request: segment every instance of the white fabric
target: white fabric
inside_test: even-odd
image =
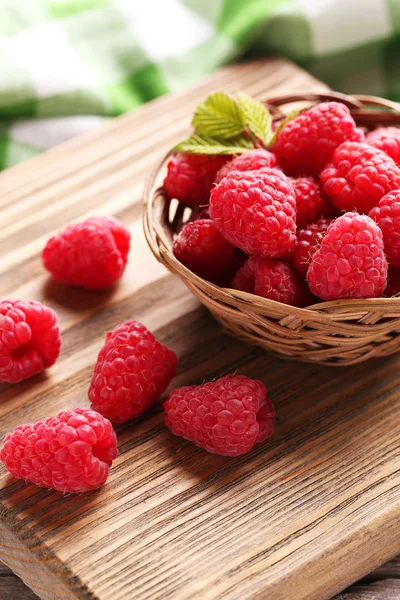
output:
[[[388,36],[391,32],[391,22],[387,0],[298,0],[309,21],[311,30],[313,49],[317,55],[321,55],[342,50],[360,45],[367,42]]]
[[[39,98],[64,93],[71,92],[83,87],[95,86],[97,82],[93,73],[74,51],[73,47],[66,37],[64,30],[56,21],[46,23],[40,23],[31,27],[14,37],[0,36],[0,46],[27,72]]]
[[[170,57],[181,55],[211,38],[214,32],[213,25],[196,13],[191,11],[177,0],[115,0],[114,4],[123,15],[126,22],[139,42],[142,49],[152,61],[157,62]]]

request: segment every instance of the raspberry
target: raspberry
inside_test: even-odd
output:
[[[215,381],[196,386],[187,386],[173,390],[164,405],[166,426],[176,435],[181,436],[210,452],[233,457],[249,452],[256,443],[261,443],[272,434],[274,427],[274,409],[267,397],[265,387],[262,382],[239,375],[228,375]]]
[[[103,289],[114,283],[121,277],[126,265],[130,242],[130,233],[124,226],[115,219],[110,217],[92,217],[83,222],[75,225],[68,226],[65,230],[49,239],[43,251],[42,256],[45,268],[60,282],[76,286],[80,286],[90,289]]]
[[[388,271],[388,275],[387,286],[383,294],[384,297],[390,297],[397,296],[400,292],[400,270],[391,268],[389,267]]]
[[[215,179],[215,183],[219,183],[229,172],[234,170],[239,171],[245,171],[258,170],[262,168],[271,168],[277,166],[277,160],[275,155],[270,151],[263,149],[255,149],[234,158],[223,166],[218,172]]]
[[[326,232],[332,220],[330,219],[321,219],[317,222],[311,224],[304,229],[298,230],[297,237],[297,243],[295,247],[293,264],[296,269],[301,275],[306,276],[311,259],[315,252],[319,247]]]
[[[113,331],[107,333],[105,343],[98,356],[89,390],[89,397],[92,408],[116,423],[122,423],[138,416],[150,407],[165,390],[176,373],[177,358],[174,352],[160,343],[146,327],[137,321],[130,320],[121,324]]]
[[[400,189],[386,195],[380,200],[379,205],[371,210],[369,215],[377,224],[382,231],[386,256],[389,263],[392,267],[400,268]]]
[[[296,201],[296,223],[298,228],[304,228],[311,223],[315,222],[323,216],[336,216],[338,213],[337,209],[331,204],[328,198],[322,189],[320,183],[311,177],[302,177],[300,178],[292,179]]]
[[[331,223],[319,248],[315,253],[311,261],[307,274],[307,279],[312,293],[325,300],[332,300],[344,298],[370,298],[377,297],[385,290],[387,282],[387,263],[383,249],[382,232],[373,220],[368,216],[350,212],[343,215]]]
[[[228,156],[215,155],[177,154],[168,163],[168,173],[164,180],[164,187],[167,193],[170,198],[175,198],[188,205],[195,206],[209,203],[209,196],[216,177],[217,173],[230,157]]]
[[[394,161],[383,152],[365,143],[346,142],[335,151],[332,162],[321,174],[320,178],[325,191],[334,205],[340,209],[349,211],[356,210],[361,213],[367,213],[378,204],[380,199],[389,192],[400,187],[400,169],[395,165]]]
[[[208,207],[204,208],[194,208],[192,214],[191,214],[188,222],[192,222],[203,219],[203,220],[206,219],[210,220],[210,216],[209,214]]]
[[[76,408],[34,423],[19,425],[13,432],[6,435],[0,457],[13,477],[64,493],[68,492],[79,493],[96,489],[105,483],[113,460],[117,457],[117,440],[110,422],[94,411],[84,408]]]
[[[283,254],[280,258],[282,261],[290,265],[293,265],[293,263],[295,255],[295,247],[297,246],[293,246]]]
[[[173,247],[173,252],[180,262],[200,277],[217,284],[222,285],[231,281],[232,277],[239,267],[238,261],[237,250],[233,245],[228,242],[216,228],[214,224],[211,220],[201,219],[185,225],[174,242]]]
[[[348,108],[343,104],[336,102],[326,102],[313,107],[303,112],[287,123],[279,133],[273,146],[273,150],[277,156],[279,162],[285,171],[294,175],[301,175],[305,174],[317,176],[331,159],[336,148],[345,141],[351,141],[360,142],[364,140],[363,131],[357,128]]]
[[[264,168],[258,171],[250,171],[246,172],[232,171],[212,190],[211,195],[209,212],[217,228],[229,242],[243,250],[248,254],[257,254],[278,258],[296,244],[295,203],[294,191],[291,181],[278,169]]]
[[[56,314],[52,309],[44,306],[40,302],[16,300],[5,300],[0,302],[0,382],[16,383],[35,375],[54,364],[60,352],[61,342],[61,337]]]
[[[372,146],[383,151],[394,160],[394,161],[398,166],[400,163],[400,128],[394,127],[382,127],[370,132],[366,136],[366,142]]]
[[[300,277],[293,268],[279,260],[272,259],[258,256],[254,256],[249,258],[245,264],[238,272],[233,280],[232,287],[242,291],[255,294],[262,297],[289,305],[300,306],[305,306],[310,299],[310,295],[307,285]]]

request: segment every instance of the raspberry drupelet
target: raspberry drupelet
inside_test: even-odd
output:
[[[250,171],[246,172],[232,171],[212,190],[211,195],[209,213],[217,228],[228,241],[248,254],[267,256],[277,258],[283,255],[296,244],[296,221],[294,189],[290,180],[278,169],[263,168],[258,171]]]
[[[0,301],[0,382],[16,383],[33,376],[54,364],[59,355],[61,346],[61,336],[56,314],[51,308],[47,307],[36,301],[10,300]]]
[[[336,102],[323,102],[301,113],[286,124],[278,134],[272,149],[285,172],[292,175],[307,175],[318,176],[321,171],[331,159],[336,148],[345,141],[351,141],[360,142],[364,140],[364,135],[361,129],[357,128],[355,122],[348,109],[344,104]]]
[[[130,233],[120,222],[111,217],[92,217],[81,223],[68,226],[65,230],[49,239],[42,253],[43,262],[45,267],[57,281],[71,285],[84,287],[90,289],[103,289],[115,283],[123,274],[127,261],[130,244]]]
[[[274,409],[267,397],[265,387],[262,382],[240,375],[228,375],[215,381],[196,386],[183,387],[173,390],[166,402],[164,401],[165,423],[174,434],[183,437],[210,452],[232,457],[241,455],[249,451],[256,445],[271,436],[274,428]]]
[[[382,233],[378,226],[370,217],[356,213],[347,213],[333,221],[328,228],[319,248],[314,254],[307,273],[307,279],[312,293],[325,300],[332,300],[346,298],[372,298],[379,297],[385,289],[387,284],[387,262],[384,252]]]
[[[176,373],[177,358],[174,352],[159,342],[151,332],[142,324],[131,319],[121,324],[111,332],[107,333],[106,341],[98,356],[89,390],[89,398],[92,408],[115,423],[122,423],[139,416],[155,402],[165,390]]]
[[[281,261],[258,256],[254,256],[249,258],[242,268],[238,272],[233,280],[232,287],[236,289],[250,293],[279,302],[290,305],[302,307],[312,303],[312,296],[308,289],[307,285],[297,272],[290,266]]]
[[[338,147],[333,156],[332,162],[322,172],[320,177],[324,190],[334,205],[341,210],[350,211],[356,210],[360,213],[368,214],[373,207],[378,205],[381,198],[389,192],[400,188],[400,170],[391,158],[382,151],[365,143],[357,143],[347,142]]]
[[[20,425],[12,432],[6,435],[0,457],[9,472],[16,478],[64,493],[80,493],[97,489],[105,483],[113,460],[117,457],[117,440],[110,422],[94,411],[84,408],[76,408],[34,423]]]
[[[164,187],[169,197],[177,199],[183,203],[192,206],[208,205],[210,193],[215,181],[217,172],[230,158],[230,156],[214,155],[206,155],[178,153],[167,164],[168,172],[164,180]]]
[[[219,183],[230,171],[247,171],[258,170],[262,168],[271,168],[277,166],[277,160],[275,155],[270,151],[263,149],[255,149],[248,152],[241,154],[225,164],[218,172],[215,179],[215,183]]]

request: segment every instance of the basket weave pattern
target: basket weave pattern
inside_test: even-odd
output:
[[[198,277],[179,262],[173,254],[172,247],[174,236],[179,228],[190,216],[190,210],[167,197],[161,185],[170,152],[162,160],[150,176],[144,192],[144,229],[147,241],[155,257],[173,273],[180,277],[189,289],[210,311],[228,332],[245,341],[264,348],[281,357],[302,361],[334,365],[348,365],[361,362],[371,357],[388,355],[400,350],[400,298],[354,299],[323,302],[304,309],[290,306],[240,291],[220,288]],[[357,125],[372,129],[381,125],[400,125],[400,105],[379,98],[366,96],[346,96],[337,93],[282,96],[268,100],[266,103],[275,121],[285,115],[284,107],[294,102],[301,102],[310,105],[327,100],[341,101],[348,105]]]

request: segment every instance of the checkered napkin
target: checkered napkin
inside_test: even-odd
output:
[[[219,66],[243,56],[281,55],[293,59],[337,90],[378,94],[400,100],[400,0],[0,0],[0,168],[11,166],[77,134],[95,129],[107,119],[127,111],[156,96],[185,87]]]

